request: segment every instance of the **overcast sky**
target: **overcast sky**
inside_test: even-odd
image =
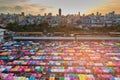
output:
[[[62,10],[62,14],[77,14],[79,12],[82,14],[96,13],[98,11],[102,13],[103,14],[113,11],[116,11],[116,13],[120,13],[120,0],[0,0],[0,13],[16,13],[25,12],[26,14],[30,13],[31,14],[42,14],[52,12],[53,14],[57,14],[58,13],[58,9],[61,8]]]

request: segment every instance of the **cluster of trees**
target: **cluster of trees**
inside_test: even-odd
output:
[[[16,23],[10,23],[4,28],[15,32],[49,32],[47,33],[59,32],[72,33],[81,32],[86,31],[84,29],[80,29],[71,27],[64,26],[54,27],[49,26],[49,24],[45,22],[44,22],[39,25],[34,24],[32,25],[27,25],[21,26]]]
[[[91,31],[96,32],[94,31],[101,32],[120,32],[120,25],[116,26],[114,26],[108,27],[105,26],[105,27],[94,28],[90,28]]]
[[[9,23],[5,28],[12,31],[19,32],[34,32],[32,31],[36,32],[40,32],[48,28],[48,23],[44,22],[39,25],[34,24],[32,25],[26,25],[22,26],[17,24],[18,23]]]
[[[54,27],[48,26],[50,25],[46,22],[44,22],[39,25],[34,24],[32,25],[27,25],[21,26],[16,23],[10,23],[4,28],[6,29],[17,32],[46,32],[50,33],[57,32],[64,32],[68,34],[71,33],[76,33],[91,32],[119,32],[120,30],[120,26],[108,27],[94,28],[90,28],[86,30],[84,29],[77,28],[65,26]]]

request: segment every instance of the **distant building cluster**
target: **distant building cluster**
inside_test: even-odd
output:
[[[29,14],[30,15],[25,15],[25,13],[23,12],[20,14],[8,14],[10,13],[6,14],[0,14],[0,26],[4,27],[9,23],[18,23],[20,25],[27,25],[38,24],[38,25],[45,21],[50,25],[53,26],[53,27],[58,25],[60,20],[61,20],[61,9],[59,9],[59,14],[55,16],[51,15],[53,14],[51,13],[46,14],[46,12],[42,17],[40,14],[36,16]]]
[[[20,25],[27,25],[38,24],[38,25],[42,23],[44,21],[46,21],[49,25],[53,27],[60,26],[68,26],[81,28],[86,27],[96,27],[113,26],[120,25],[120,14],[115,14],[115,11],[109,13],[105,15],[102,15],[102,14],[98,12],[95,14],[93,13],[89,15],[82,15],[81,17],[80,12],[78,14],[66,15],[67,16],[63,15],[62,16],[62,11],[60,8],[58,11],[58,15],[54,16],[53,17],[52,13],[48,13],[47,15],[46,12],[43,16],[41,15],[34,16],[30,14],[29,15],[25,15],[25,13],[23,12],[20,14],[0,14],[0,26],[4,27],[9,23],[18,23]]]
[[[62,23],[64,23],[64,25],[72,26],[80,28],[93,27],[102,27],[106,26],[107,27],[116,26],[120,25],[120,14],[115,14],[114,10],[113,12],[111,12],[105,15],[100,14],[102,13],[97,12],[96,14],[92,13],[93,14],[85,15],[83,14],[81,17],[80,12],[78,14],[74,15],[68,15],[63,17],[62,20],[63,18]]]
[[[107,26],[107,27],[120,25],[120,14],[115,14],[115,11],[111,12],[105,15],[101,15],[101,13],[97,12],[96,15],[92,13],[93,14],[87,15],[88,16],[83,15],[80,20],[82,24],[81,23],[82,26],[95,27],[102,27]]]

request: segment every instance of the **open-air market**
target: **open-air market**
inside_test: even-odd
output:
[[[27,41],[19,41],[21,42],[13,41],[15,42],[10,41],[0,45],[0,78],[3,80],[119,80],[120,78],[120,41],[101,41],[97,40],[99,41],[77,41],[79,42],[71,41],[41,41],[37,42]]]

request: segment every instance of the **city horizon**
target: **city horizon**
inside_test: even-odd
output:
[[[105,15],[111,13],[115,12],[113,13],[116,14],[120,14],[120,13],[118,13],[113,10],[114,11],[107,12],[104,14],[103,14],[98,11],[93,13],[93,12],[87,14],[80,14],[81,13],[79,12],[72,14],[73,13],[66,14],[62,14],[62,10],[61,12],[61,16],[74,15],[79,15],[79,14],[81,15],[79,16],[84,16],[93,15],[91,14],[97,15],[98,12],[100,15]],[[37,16],[38,15],[42,16],[52,14],[52,16],[56,16],[59,15],[59,9],[61,9],[60,7],[58,10],[58,13],[54,14],[52,12],[41,14],[35,14],[27,13],[23,12],[17,13],[0,13],[1,14],[7,14],[5,15],[10,14],[12,15],[13,14],[22,14],[23,13],[25,15],[23,16],[30,15]],[[57,11],[56,10],[56,12],[57,12]]]
[[[85,27],[103,27],[108,26],[106,27],[120,26],[120,9],[119,4],[120,6],[120,1],[116,0],[101,0],[95,1],[97,0],[91,0],[94,2],[89,2],[86,0],[78,0],[70,1],[56,0],[58,1],[52,0],[18,0],[11,0],[13,1],[7,0],[0,0],[0,13],[4,13],[2,14],[0,14],[0,26],[5,27],[10,23],[12,23],[13,27],[15,22],[16,23],[19,25],[31,25],[35,24],[39,25],[46,24],[44,23],[45,21],[48,25],[46,26],[53,27],[64,26],[68,26],[88,29]],[[64,5],[65,4],[67,5]]]
[[[72,14],[76,14],[76,13],[80,12],[81,15],[85,14],[87,15],[93,13],[99,12],[103,14],[104,15],[108,13],[109,12],[115,11],[118,15],[120,12],[120,1],[116,0],[98,0],[100,1],[93,0],[93,2],[89,2],[86,0],[81,0],[69,1],[57,0],[59,1],[51,0],[53,1],[45,0],[19,0],[20,1],[16,0],[11,0],[13,1],[5,0],[0,0],[0,13],[3,13],[8,14],[6,13],[15,14],[13,13],[17,14],[21,14],[19,13],[24,12],[26,14],[38,15],[38,14],[43,15],[45,14],[43,13],[52,13],[54,15],[58,14],[58,9],[61,8],[62,10],[62,15]],[[68,5],[64,5],[65,2]]]

